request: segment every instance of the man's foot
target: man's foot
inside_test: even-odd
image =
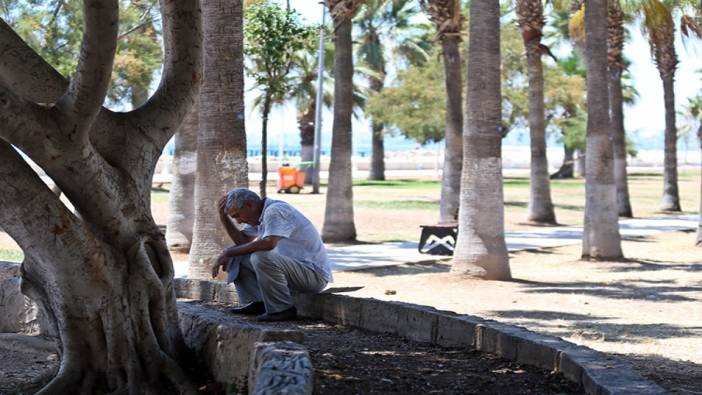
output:
[[[237,314],[248,315],[258,315],[263,314],[266,312],[265,308],[264,303],[260,301],[255,301],[257,302],[252,302],[244,306],[231,309],[231,313]]]
[[[297,312],[294,306],[288,309],[275,313],[270,313],[262,314],[255,319],[260,322],[271,322],[280,321],[295,320],[297,317]]]

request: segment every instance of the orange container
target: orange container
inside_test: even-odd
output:
[[[297,169],[288,165],[283,165],[278,167],[278,179],[277,188],[279,193],[283,192],[292,193],[299,193],[304,186],[305,172]]]

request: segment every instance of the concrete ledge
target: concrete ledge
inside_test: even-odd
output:
[[[261,395],[266,394],[311,395],[313,390],[313,367],[308,351],[301,345],[287,341],[282,342],[259,342],[255,344],[255,349],[249,372],[249,394]]]
[[[496,354],[507,359],[561,373],[568,379],[580,384],[588,394],[662,394],[666,392],[659,386],[645,379],[627,362],[600,352],[568,342],[558,337],[539,334],[520,327],[468,315],[457,315],[451,312],[440,311],[429,307],[397,302],[387,302],[373,299],[355,298],[326,292],[318,295],[302,294],[294,296],[299,315],[338,324],[356,327],[371,331],[396,334],[417,341],[426,342],[447,347],[466,347]],[[216,283],[210,297],[214,299],[224,297],[227,293],[224,283]],[[198,289],[205,289],[210,285],[197,285]],[[184,282],[193,280],[180,280],[177,286]],[[188,283],[191,288],[196,285]]]
[[[217,311],[181,301],[178,305],[178,310],[180,325],[186,343],[202,361],[212,374],[215,380],[224,384],[227,393],[241,392],[246,385],[251,359],[254,355],[256,342],[289,341],[299,343],[303,343],[304,335],[301,331],[278,329],[268,326],[260,325],[244,319],[238,319]]]
[[[661,394],[666,393],[660,386],[643,378],[631,365],[624,361],[594,350],[568,342],[558,337],[539,334],[523,328],[473,316],[441,311],[429,307],[397,302],[387,302],[371,299],[354,298],[330,293],[324,293],[319,295],[297,295],[295,301],[298,311],[302,315],[339,324],[349,325],[372,331],[396,334],[414,340],[450,347],[466,347],[496,354],[504,358],[562,373],[566,378],[582,385],[587,394]]]

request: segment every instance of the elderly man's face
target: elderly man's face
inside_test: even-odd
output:
[[[239,223],[243,223],[251,225],[259,225],[259,220],[260,214],[253,204],[251,202],[247,202],[238,210],[234,207],[230,208],[227,213],[228,215]]]

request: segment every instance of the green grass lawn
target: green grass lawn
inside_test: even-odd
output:
[[[24,258],[24,254],[20,250],[8,249],[4,249],[0,248],[0,261],[18,262],[22,262]]]

